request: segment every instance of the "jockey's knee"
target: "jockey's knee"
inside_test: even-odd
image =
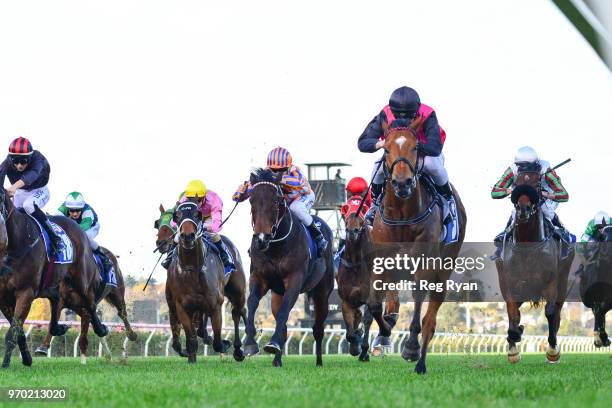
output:
[[[306,226],[310,225],[312,223],[313,219],[304,205],[300,201],[295,201],[290,205],[290,209],[295,216]]]
[[[212,233],[209,235],[212,242],[215,243],[219,242],[222,239],[220,234],[218,233]]]
[[[444,159],[442,155],[438,156],[426,156],[423,161],[423,171],[432,177],[436,185],[443,185],[448,183],[448,174],[444,166]]]
[[[384,182],[384,172],[383,165],[379,165],[381,158],[380,160],[375,162],[372,174],[373,179],[373,183],[378,184],[383,184]]]
[[[26,213],[30,215],[34,213],[36,209],[34,201],[32,198],[28,198],[30,199],[25,200],[23,204],[23,208],[26,212]]]

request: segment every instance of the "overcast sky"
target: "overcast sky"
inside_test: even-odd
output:
[[[333,161],[353,163],[343,175],[368,177],[377,154],[361,154],[355,143],[367,123],[384,106],[392,90],[404,84],[418,89],[422,100],[436,109],[440,123],[447,131],[445,154],[450,177],[464,201],[468,216],[467,241],[488,241],[504,226],[511,208],[509,200],[491,201],[489,190],[510,163],[516,148],[529,143],[553,165],[571,156],[572,162],[558,171],[570,195],[570,202],[559,207],[560,218],[579,236],[589,218],[600,208],[612,212],[612,190],[609,186],[611,141],[612,84],[610,73],[565,17],[547,0],[289,2],[285,1],[75,1],[1,1],[0,11],[0,147],[22,134],[51,160],[51,202],[46,210],[53,211],[69,191],[80,190],[99,215],[102,226],[98,241],[120,255],[124,274],[147,276],[155,261],[153,220],[158,216],[158,204],[172,205],[190,178],[200,178],[222,197],[229,213],[233,189],[248,176],[251,167],[264,165],[267,151],[278,145],[288,147],[297,163]],[[251,235],[248,203],[243,203],[223,230],[238,246],[245,258]],[[166,279],[161,267],[154,276]]]

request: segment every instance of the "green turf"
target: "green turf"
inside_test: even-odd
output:
[[[270,356],[258,356],[237,364],[231,357],[200,357],[196,365],[188,365],[185,360],[177,358],[131,358],[126,364],[91,357],[85,367],[76,358],[37,358],[31,368],[23,367],[17,357],[9,369],[0,371],[0,387],[69,387],[69,406],[98,407],[96,406],[131,408],[149,406],[169,407],[213,406],[226,407],[277,407],[315,406],[336,407],[449,406],[498,406],[545,407],[610,406],[612,399],[612,357],[606,354],[585,355],[564,354],[559,365],[547,365],[543,354],[525,354],[518,365],[508,365],[505,355],[431,355],[428,359],[428,372],[424,377],[414,373],[414,364],[405,362],[398,356],[374,358],[368,363],[361,363],[348,356],[324,356],[325,367],[317,368],[313,356],[299,357],[285,357],[283,368],[272,368]],[[6,407],[35,406],[35,404],[0,403]],[[38,406],[55,407],[64,405],[46,403]]]

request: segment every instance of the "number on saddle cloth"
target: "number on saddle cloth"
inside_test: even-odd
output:
[[[105,272],[104,264],[101,259],[99,255],[94,253],[94,256],[102,282],[106,285],[116,287],[118,286],[116,278],[115,269],[111,261],[111,265],[110,270]]]
[[[68,234],[64,231],[62,227],[51,221],[49,221],[55,233],[60,237],[64,244],[64,249],[55,255],[54,262],[56,264],[72,264],[74,256],[74,251],[72,243]],[[51,240],[47,232],[44,227],[40,225],[36,219],[30,215],[30,218],[34,221],[42,235],[46,250],[47,260],[50,261],[52,251]]]

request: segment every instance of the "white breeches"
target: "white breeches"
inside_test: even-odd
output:
[[[99,233],[100,228],[100,224],[99,222],[95,224],[95,225],[85,232],[89,240],[90,244],[91,247],[94,251],[98,249],[99,245],[98,244],[95,240],[96,237]]]
[[[556,209],[558,205],[558,202],[548,199],[542,204],[541,208],[543,215],[546,219],[552,222],[552,220],[554,217]],[[514,222],[516,211],[517,210],[513,208],[512,213],[512,221]]]
[[[444,156],[442,152],[439,156],[427,156],[419,158],[419,167],[423,169],[423,172],[431,176],[436,184],[436,185],[441,186],[448,182],[448,174],[444,166]],[[375,184],[384,184],[384,174],[383,165],[379,166],[380,161],[383,159],[384,155],[375,162],[372,175]]]
[[[21,189],[16,190],[13,200],[13,203],[16,208],[23,208],[27,213],[31,215],[35,210],[34,205],[38,206],[41,209],[47,204],[50,199],[50,193],[48,188],[49,187],[45,186],[40,188],[28,191]]]
[[[309,212],[310,209],[313,205],[315,200],[315,196],[314,192],[310,192],[310,193],[299,198],[293,201],[289,206],[292,213],[306,226],[312,225],[313,219]]]

